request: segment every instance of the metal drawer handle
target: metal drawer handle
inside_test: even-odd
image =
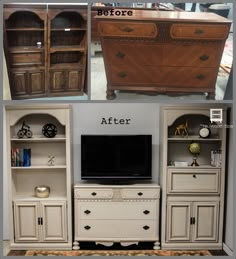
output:
[[[84,213],[88,215],[89,214],[92,212],[89,210],[85,210]]]
[[[124,27],[122,30],[122,31],[127,32],[132,32],[133,30],[133,29],[127,26],[128,27]]]
[[[193,178],[196,178],[196,175],[194,173]]]
[[[209,59],[209,56],[207,55],[202,55],[201,57],[200,55],[200,60],[205,61]]]
[[[150,227],[146,225],[144,226],[143,227],[144,230],[148,230]]]
[[[87,225],[83,228],[85,228],[87,230],[91,229],[91,227]]]
[[[92,192],[91,194],[92,196],[96,196],[98,194],[96,192]]]
[[[139,191],[138,196],[142,196],[143,194],[144,193],[140,192]]]
[[[195,77],[200,80],[206,79],[205,78],[205,76],[201,74],[200,74]]]
[[[147,215],[148,214],[151,212],[149,210],[146,210],[142,212]]]
[[[128,75],[124,72],[119,72],[118,75],[119,77],[123,78],[127,76]]]
[[[121,58],[125,57],[125,54],[119,51],[116,55],[116,57]]]
[[[194,33],[200,35],[198,34],[203,34],[205,32],[201,29],[196,29]]]

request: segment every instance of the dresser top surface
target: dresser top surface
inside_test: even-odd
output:
[[[189,12],[169,11],[147,10],[133,10],[131,7],[132,15],[130,16],[127,15],[123,16],[116,16],[112,15],[104,16],[95,16],[95,18],[107,20],[123,20],[130,21],[135,20],[135,21],[139,20],[146,21],[162,21],[183,22],[191,22],[212,23],[231,23],[231,20],[225,18],[214,13],[204,12]],[[122,11],[122,9],[117,9],[114,11],[118,11],[118,10]]]
[[[152,183],[154,182],[149,183],[145,183],[129,184],[117,184],[119,185],[113,184],[108,184],[90,183],[86,183],[79,182],[74,185],[74,188],[100,188],[104,189],[109,188],[117,188],[121,189],[126,188],[124,189],[130,188],[128,189],[139,188],[155,188],[159,189],[161,187],[156,183]]]

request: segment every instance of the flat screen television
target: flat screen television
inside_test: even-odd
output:
[[[81,135],[81,179],[83,180],[112,181],[117,181],[147,180],[152,178],[152,135]]]

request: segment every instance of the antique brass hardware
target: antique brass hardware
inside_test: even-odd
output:
[[[119,72],[118,75],[119,77],[123,78],[127,76],[128,75],[124,72]]]
[[[90,193],[93,195],[91,196],[96,196],[98,194],[95,192]]]
[[[151,212],[149,210],[146,210],[142,212],[147,215],[148,214]]]
[[[195,77],[200,80],[206,79],[205,78],[205,76],[201,74],[200,74]]]
[[[128,27],[124,27],[122,30],[125,32],[132,32],[134,30],[132,28]]]
[[[142,229],[148,230],[150,227],[146,225],[142,227],[144,228]]]
[[[141,196],[144,194],[141,192],[139,192],[138,195]]]
[[[119,51],[116,55],[116,57],[121,58],[125,57],[125,54]]]
[[[89,214],[92,212],[89,210],[85,210],[84,213],[88,215]]]
[[[91,227],[87,225],[84,227],[86,230],[89,230]]]
[[[201,57],[200,55],[200,60],[205,61],[209,59],[209,56],[207,55],[202,55]]]
[[[194,173],[193,178],[196,178],[196,175]]]
[[[198,34],[203,34],[205,32],[201,29],[196,29],[194,33],[200,35]]]

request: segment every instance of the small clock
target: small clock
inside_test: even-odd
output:
[[[208,126],[204,126],[199,129],[199,134],[201,138],[208,138],[210,136],[211,132],[209,127]]]

